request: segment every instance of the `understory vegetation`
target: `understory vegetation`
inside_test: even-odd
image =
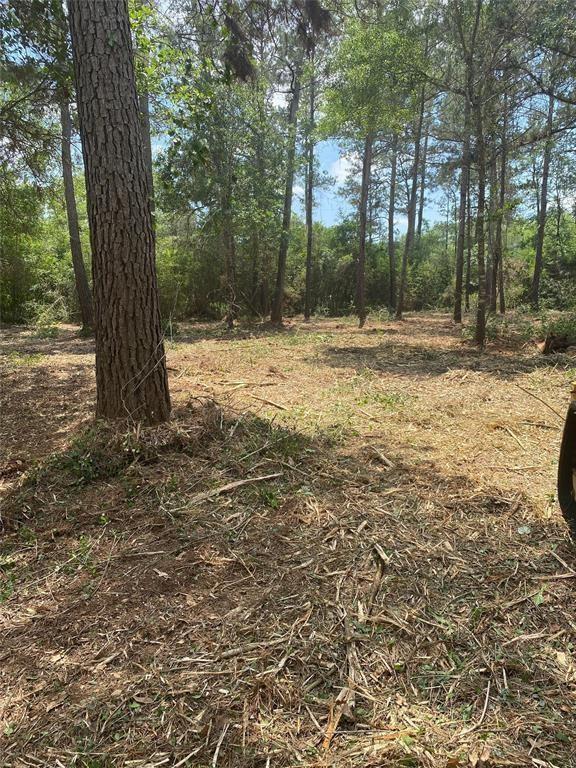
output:
[[[366,3],[366,8],[320,6],[317,2],[274,3],[257,8],[248,3],[216,4],[212,10],[184,0],[167,5],[139,1],[130,7],[145,144],[149,144],[156,233],[156,261],[164,327],[185,319],[266,318],[280,299],[285,315],[337,316],[390,311],[451,310],[459,323],[462,306],[479,317],[511,309],[575,310],[576,302],[576,227],[574,145],[574,13],[562,2],[547,4],[545,11],[533,3],[393,4]],[[4,322],[34,324],[47,335],[58,321],[84,322],[70,253],[68,212],[57,150],[62,132],[53,104],[64,96],[72,117],[71,168],[82,256],[89,270],[91,260],[84,183],[75,128],[64,16],[51,1],[37,17],[31,3],[15,0],[4,10],[5,33],[2,63],[5,127],[0,184],[0,294]],[[53,37],[47,36],[43,23],[54,25]]]

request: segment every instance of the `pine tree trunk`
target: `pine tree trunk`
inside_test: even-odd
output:
[[[312,310],[312,288],[313,266],[313,202],[314,180],[314,140],[313,133],[315,121],[315,81],[313,75],[310,82],[309,121],[309,132],[307,152],[306,189],[306,221],[307,243],[306,265],[305,298],[304,316],[305,320],[309,320]]]
[[[373,136],[370,134],[366,136],[363,155],[363,164],[361,190],[359,208],[359,248],[357,264],[356,281],[356,310],[359,321],[360,329],[364,326],[366,318],[365,278],[366,244],[368,204],[372,158]]]
[[[486,187],[486,170],[485,145],[481,97],[477,93],[474,106],[476,135],[476,153],[478,180],[478,193],[476,227],[478,274],[478,300],[476,322],[475,341],[482,349],[485,345],[486,315],[486,276],[485,253],[485,209]]]
[[[420,160],[420,149],[425,107],[425,91],[422,87],[421,97],[420,112],[416,129],[414,156],[414,160],[412,170],[411,188],[409,197],[407,231],[403,255],[400,282],[399,286],[395,316],[397,320],[402,320],[404,305],[404,296],[406,288],[407,274],[408,263],[411,259],[413,251],[416,217],[416,210],[418,183],[418,176]]]
[[[288,120],[288,142],[285,189],[282,226],[280,240],[275,290],[271,314],[271,322],[278,325],[282,324],[283,316],[284,294],[287,256],[289,244],[292,209],[292,202],[295,165],[297,130],[297,118],[301,87],[300,77],[301,79],[302,58],[297,63],[292,88],[292,96],[289,109]]]
[[[254,218],[252,238],[252,301],[261,316],[267,316],[270,310],[269,301],[269,285],[270,273],[268,248],[263,250],[261,244],[262,226],[260,222],[265,212],[260,195],[265,183],[266,171],[266,166],[264,154],[264,147],[263,126],[266,118],[263,111],[261,99],[258,98],[257,104],[259,120],[255,132],[254,162],[256,167],[255,182],[253,189],[254,200],[257,201],[257,210],[260,215]]]
[[[453,318],[455,323],[462,324],[462,289],[464,266],[464,256],[465,246],[469,188],[470,184],[470,99],[466,97],[464,109],[464,137],[462,153],[459,193],[458,226],[456,264],[455,297]],[[467,264],[467,281],[469,281],[469,268]],[[468,299],[468,288],[466,294]]]
[[[228,329],[232,329],[237,316],[236,297],[236,247],[233,226],[233,216],[232,193],[231,188],[232,182],[232,178],[227,178],[221,204],[222,210],[221,214],[222,218],[222,230],[225,261],[226,296],[227,310],[225,319]],[[229,169],[223,168],[222,173],[228,173]]]
[[[538,214],[538,226],[536,238],[536,244],[535,263],[530,295],[530,302],[533,309],[538,309],[539,305],[540,284],[543,267],[543,251],[547,213],[549,172],[552,152],[552,133],[554,110],[555,103],[554,96],[550,95],[549,99],[547,119],[547,136],[544,151],[539,209]]]
[[[133,421],[159,422],[169,418],[170,404],[155,266],[155,243],[135,79],[127,0],[69,0],[68,6],[75,70],[77,100],[83,149],[93,261],[94,303],[96,354],[97,416],[107,418],[127,418]]]
[[[503,221],[506,196],[507,132],[507,105],[505,102],[504,109],[502,135],[500,161],[500,172],[497,179],[498,193],[498,207],[495,215],[496,219],[495,224],[492,288],[490,311],[496,314],[497,304],[497,292],[496,287],[498,284],[498,292],[500,295],[500,313],[504,314],[503,279]]]
[[[421,238],[423,222],[423,216],[425,201],[426,173],[426,168],[428,147],[429,137],[428,132],[429,128],[427,126],[427,131],[424,138],[424,144],[422,153],[422,157],[420,179],[420,187],[418,207],[418,214],[416,232],[416,240],[419,242]]]
[[[395,214],[396,181],[397,171],[398,143],[398,137],[395,133],[392,140],[392,147],[391,168],[389,198],[388,217],[388,246],[389,268],[389,309],[391,313],[396,307],[396,267],[395,244],[395,234],[394,230]]]
[[[61,152],[63,182],[70,244],[75,282],[79,304],[83,331],[87,333],[92,331],[93,325],[92,297],[84,263],[81,244],[74,186],[71,146],[72,124],[69,103],[67,97],[61,97],[60,108],[62,139]]]
[[[490,179],[489,184],[488,215],[488,219],[485,223],[485,229],[488,242],[486,264],[486,294],[487,310],[489,314],[492,310],[492,303],[496,301],[496,296],[497,284],[493,282],[494,270],[494,226],[497,206],[496,199],[497,195],[496,172],[495,158],[493,156],[487,163]]]
[[[506,311],[505,294],[504,278],[503,263],[503,258],[500,259],[498,280],[499,288],[499,311],[501,315],[504,315]]]

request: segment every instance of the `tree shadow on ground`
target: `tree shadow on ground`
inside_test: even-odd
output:
[[[449,347],[444,348],[440,347],[429,348],[420,344],[412,344],[401,342],[387,341],[374,346],[326,346],[316,358],[332,367],[341,368],[345,367],[420,376],[442,375],[454,369],[484,372],[499,378],[508,379],[542,368],[563,366],[568,369],[576,366],[576,356],[567,353],[544,356],[537,352],[505,349],[480,351],[464,341],[459,348]]]
[[[9,464],[16,459],[21,462],[19,471],[25,471],[35,459],[45,455],[66,441],[69,431],[91,415],[91,396],[94,391],[94,378],[91,366],[67,363],[65,367],[59,369],[25,360],[3,371],[3,384],[0,405],[2,411],[1,430],[5,461]],[[24,453],[23,444],[27,447]]]
[[[50,759],[73,755],[78,766],[107,766],[190,759],[196,764],[243,768],[270,764],[316,766],[322,761],[341,766],[409,765],[430,768],[487,747],[502,760],[521,764],[528,756],[565,765],[573,759],[570,737],[576,723],[566,643],[574,638],[571,580],[556,577],[576,564],[560,520],[543,521],[525,498],[497,489],[478,488],[473,474],[452,477],[425,460],[405,465],[402,439],[374,453],[357,444],[339,445],[324,436],[314,440],[255,416],[226,413],[212,401],[178,410],[169,425],[124,434],[116,430],[84,431],[6,502],[9,509],[25,508],[27,521],[4,539],[1,564],[11,583],[3,607],[3,677],[15,727],[1,737],[13,766],[20,757]],[[338,695],[351,685],[356,706],[339,711]],[[328,750],[321,745],[333,728]]]
[[[0,354],[4,357],[17,363],[19,359],[24,359],[28,356],[81,355],[94,355],[94,338],[90,336],[82,336],[78,328],[67,325],[60,325],[56,327],[54,336],[42,337],[37,335],[27,326],[10,326],[2,329],[2,350]]]
[[[223,323],[183,323],[178,326],[177,332],[172,338],[167,332],[166,339],[175,343],[194,343],[208,341],[233,342],[264,338],[288,338],[300,335],[304,336],[326,330],[326,322],[322,320],[306,322],[296,318],[287,320],[281,325],[274,324],[268,321],[261,322],[255,321],[243,321],[237,324],[233,329],[228,329]],[[344,322],[329,325],[329,330],[349,327]]]

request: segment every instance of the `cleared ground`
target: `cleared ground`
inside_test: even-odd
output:
[[[360,332],[349,319],[293,323],[281,333],[262,327],[225,332],[217,325],[185,326],[167,349],[175,416],[168,426],[124,432],[93,424],[93,345],[64,326],[55,339],[38,339],[25,329],[5,331],[2,394],[2,538],[0,545],[0,766],[169,767],[398,766],[456,768],[460,766],[576,766],[576,610],[576,551],[569,541],[554,498],[556,462],[562,424],[576,358],[570,354],[545,357],[513,332],[480,355],[443,314],[413,316],[401,323],[373,323]]]

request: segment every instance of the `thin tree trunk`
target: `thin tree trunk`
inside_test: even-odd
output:
[[[535,265],[530,294],[530,302],[534,310],[539,308],[539,302],[540,284],[543,267],[543,251],[547,213],[549,172],[552,152],[552,134],[554,110],[555,103],[554,96],[550,95],[549,100],[546,129],[547,135],[544,151],[541,187],[537,234],[536,239]]]
[[[108,418],[128,418],[134,421],[159,422],[169,418],[170,404],[155,266],[155,242],[135,80],[131,33],[126,0],[69,0],[68,7],[75,71],[77,100],[84,159],[93,262],[94,304],[96,340],[96,358],[97,416]]]
[[[470,307],[470,295],[471,273],[472,238],[471,205],[471,193],[470,174],[469,174],[467,191],[466,195],[467,199],[466,210],[466,266],[465,289],[465,311],[469,313]]]
[[[464,255],[466,234],[467,212],[469,208],[470,162],[470,105],[469,98],[465,96],[464,115],[464,137],[462,155],[459,192],[458,229],[457,243],[456,264],[455,297],[453,318],[455,323],[462,324],[462,288],[464,265]],[[469,263],[467,263],[467,272],[466,279],[469,283]],[[468,286],[466,291],[467,309],[468,307]]]
[[[558,178],[556,178],[556,189],[555,193],[556,201],[556,245],[557,257],[558,255],[562,261],[565,257],[564,241],[562,235],[562,225],[563,213],[562,200],[560,191]]]
[[[504,278],[503,264],[503,260],[501,257],[499,264],[498,284],[499,286],[499,311],[501,315],[504,315],[506,311],[505,295]]]
[[[465,97],[470,111],[469,118],[471,124],[474,117],[476,132],[476,156],[479,152],[481,157],[478,163],[478,210],[476,222],[476,232],[481,234],[478,244],[478,275],[479,285],[478,308],[478,317],[481,312],[481,322],[477,323],[476,334],[481,336],[481,344],[484,345],[485,327],[485,297],[484,228],[485,183],[485,153],[483,127],[482,106],[480,94],[474,100],[474,83],[475,79],[474,56],[484,0],[476,0],[475,5],[474,21],[471,26],[465,21],[462,6],[454,5],[454,18],[466,68]],[[466,309],[469,309],[470,282],[471,270],[471,221],[470,208],[471,190],[469,177],[467,196],[467,265],[466,288]],[[469,31],[468,40],[465,29]]]
[[[391,169],[389,198],[388,217],[388,246],[389,268],[389,308],[391,313],[395,309],[396,303],[396,272],[395,239],[394,225],[395,217],[395,205],[398,147],[398,136],[395,134],[392,139],[392,146]]]
[[[420,179],[420,188],[418,208],[418,213],[416,233],[416,237],[417,241],[420,241],[422,232],[423,220],[423,216],[425,201],[426,170],[427,156],[429,137],[427,128],[424,139],[424,144],[422,153],[422,157]]]
[[[411,259],[413,251],[416,217],[417,190],[418,188],[418,175],[420,160],[420,150],[425,108],[425,91],[422,87],[421,98],[420,111],[416,129],[414,156],[408,211],[407,231],[403,256],[399,289],[395,316],[397,320],[402,319],[404,304],[404,296],[406,287],[408,263]]]
[[[139,93],[138,100],[141,122],[142,136],[145,166],[148,180],[150,207],[154,221],[155,205],[153,175],[152,150],[150,119],[149,93],[146,87]],[[145,50],[140,50],[140,55],[143,59],[142,68],[145,69],[148,65],[148,56]],[[137,8],[150,7],[150,0],[136,0],[136,4]]]
[[[478,198],[477,207],[476,230],[478,273],[478,301],[476,323],[475,341],[482,349],[485,344],[486,314],[486,278],[485,255],[485,216],[486,174],[485,144],[481,95],[477,93],[474,106],[476,134],[476,154],[478,178]]]
[[[313,266],[313,202],[314,180],[314,140],[313,133],[315,122],[315,80],[313,74],[310,81],[309,112],[309,131],[307,153],[306,188],[306,220],[307,242],[304,316],[305,320],[309,320],[312,310],[312,288]]]
[[[260,215],[254,218],[252,239],[253,247],[252,274],[252,300],[261,315],[266,316],[270,312],[269,295],[270,259],[268,249],[265,248],[263,254],[261,244],[261,238],[262,234],[260,221],[263,217],[264,210],[262,204],[261,192],[265,185],[266,167],[264,152],[263,126],[265,121],[261,97],[257,94],[258,123],[255,138],[255,163],[257,172],[255,176],[255,184],[253,188],[254,199],[257,203]]]
[[[251,305],[257,310],[256,314],[262,309],[258,304],[259,278],[259,265],[260,261],[259,254],[260,249],[259,244],[259,234],[257,229],[255,226],[252,231],[251,242],[251,250],[252,254],[251,269],[251,287],[250,291],[251,301]]]
[[[226,186],[222,201],[222,231],[224,243],[225,266],[226,294],[227,310],[225,319],[228,329],[232,329],[237,316],[236,297],[236,250],[233,226],[233,208],[232,204],[231,179],[227,179]],[[223,168],[222,173],[229,173],[229,168]]]
[[[450,224],[450,197],[448,191],[446,198],[446,219],[444,235],[444,239],[445,241],[444,246],[445,254],[448,255],[449,234]]]
[[[500,296],[500,313],[504,314],[503,281],[503,269],[502,265],[503,257],[503,221],[506,196],[507,139],[507,103],[505,99],[503,119],[499,177],[497,181],[498,189],[498,204],[496,214],[494,243],[493,272],[492,283],[493,287],[491,298],[490,311],[496,313],[497,304],[496,289],[497,283]]]
[[[488,215],[488,220],[485,227],[488,243],[486,263],[486,291],[487,311],[491,313],[492,301],[496,302],[496,296],[497,284],[493,281],[494,249],[494,225],[497,205],[496,200],[497,194],[496,171],[495,158],[492,156],[491,160],[487,163],[489,170],[489,175],[490,179],[489,186]]]
[[[302,58],[296,63],[292,88],[292,96],[289,108],[288,119],[288,144],[285,189],[282,226],[280,240],[275,291],[271,314],[271,322],[278,325],[282,325],[283,315],[284,293],[287,256],[289,244],[292,208],[293,185],[294,181],[297,128],[297,118],[301,87],[300,77],[301,79]]]
[[[359,328],[363,327],[366,319],[365,282],[366,242],[368,197],[369,193],[372,157],[373,136],[368,134],[365,140],[363,156],[363,164],[361,190],[359,209],[359,250],[357,263],[356,286],[356,309],[359,320]]]
[[[532,183],[533,189],[535,193],[536,209],[536,217],[537,223],[540,219],[540,185],[538,179],[538,175],[536,165],[536,161],[533,157],[532,164]]]
[[[72,124],[69,103],[67,97],[61,97],[60,108],[62,139],[61,152],[63,181],[70,245],[75,282],[81,316],[83,332],[91,332],[93,325],[92,297],[84,263],[81,244],[74,186],[71,146]]]

